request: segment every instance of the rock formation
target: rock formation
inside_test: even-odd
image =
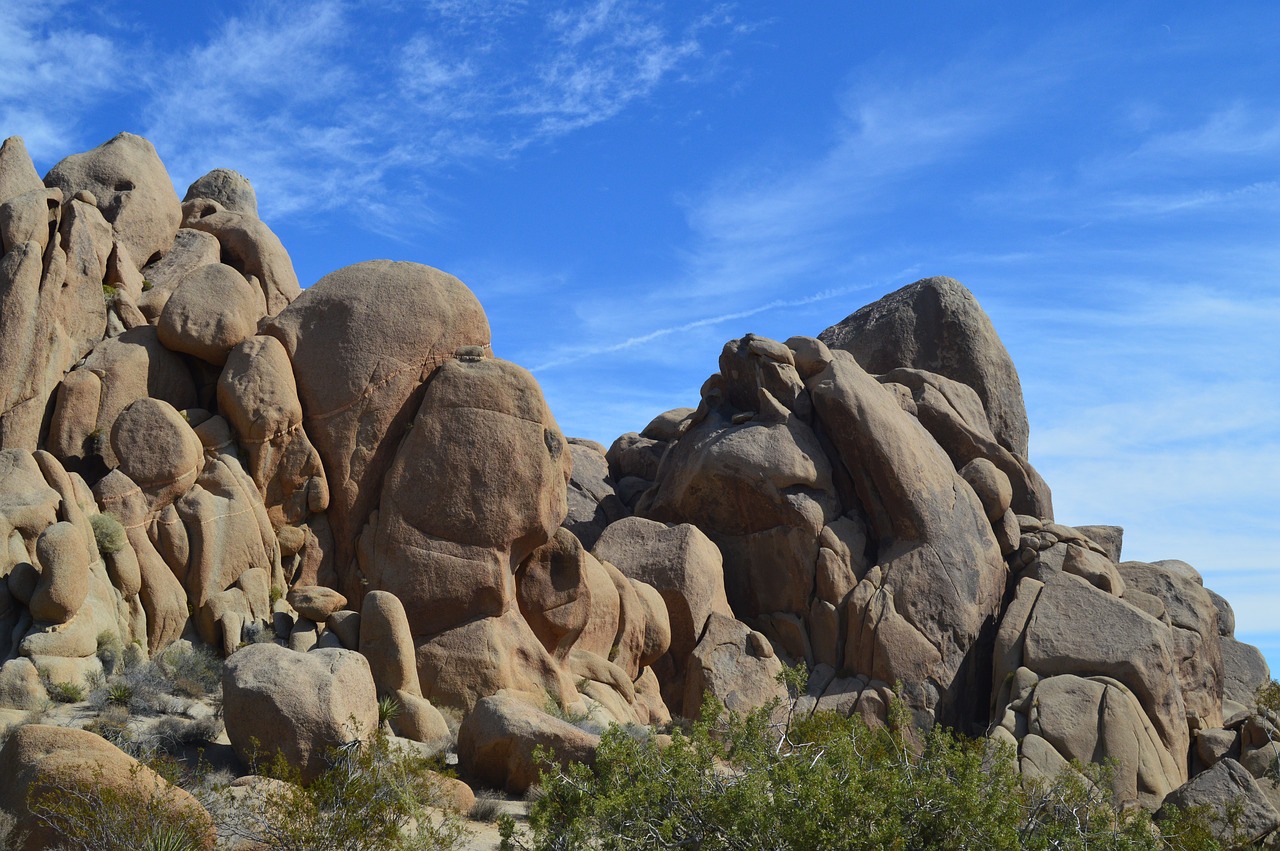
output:
[[[654,725],[697,713],[707,692],[738,712],[784,696],[778,672],[802,663],[810,679],[798,706],[884,720],[889,703],[902,699],[919,724],[947,724],[1011,744],[1027,777],[1051,776],[1071,760],[1117,760],[1116,793],[1145,806],[1212,799],[1225,784],[1250,787],[1251,820],[1271,831],[1280,796],[1265,775],[1279,733],[1252,700],[1270,674],[1257,650],[1234,640],[1231,608],[1184,562],[1121,562],[1121,529],[1055,523],[1049,488],[1027,459],[1028,426],[1016,369],[975,297],[954,280],[936,277],[902,288],[816,336],[777,341],[751,335],[728,342],[695,407],[675,409],[605,447],[563,435],[531,373],[491,354],[489,323],[475,295],[456,277],[415,263],[356,263],[301,289],[287,251],[259,216],[252,186],[237,173],[219,169],[193,183],[181,203],[151,144],[127,134],[65,160],[40,181],[19,139],[0,147],[0,529],[0,706],[27,707],[52,683],[102,673],[102,641],[154,655],[183,638],[229,655],[224,684],[228,736],[242,756],[256,737],[314,777],[320,755],[377,722],[377,698],[396,700],[395,733],[439,747],[456,717],[463,776],[518,791],[533,782],[535,745],[588,761],[604,724]]]

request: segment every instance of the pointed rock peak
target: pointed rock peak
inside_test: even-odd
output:
[[[10,199],[29,192],[42,190],[44,186],[26,149],[24,141],[20,136],[10,136],[0,146],[0,205]]]
[[[979,302],[965,286],[951,278],[939,276],[923,279],[904,287],[863,308],[819,334],[819,339],[832,348],[851,352],[866,371],[879,375],[902,367],[928,370],[973,387],[982,402],[991,428],[998,441],[1013,453],[1025,457],[1028,451],[1028,424],[1019,377],[1011,358]]]

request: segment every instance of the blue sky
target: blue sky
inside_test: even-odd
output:
[[[749,331],[779,338],[818,331],[880,295],[923,276],[945,273],[968,284],[991,315],[1021,372],[1031,423],[1031,458],[1053,487],[1059,520],[1124,525],[1129,558],[1189,560],[1237,609],[1238,631],[1280,665],[1280,104],[1280,7],[1272,3],[827,3],[427,0],[420,2],[9,2],[0,18],[0,133],[23,135],[40,169],[126,129],[149,137],[161,153],[179,190],[213,166],[236,168],[256,184],[263,216],[287,244],[304,285],[348,263],[379,257],[427,262],[462,277],[487,306],[497,354],[534,369],[565,432],[608,442],[667,408],[693,404],[725,341]]]

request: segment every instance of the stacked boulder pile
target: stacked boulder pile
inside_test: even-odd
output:
[[[461,773],[471,781],[522,792],[536,778],[535,746],[588,762],[604,724],[658,725],[697,714],[705,692],[742,711],[784,694],[776,676],[787,665],[804,664],[811,675],[802,706],[883,720],[890,700],[902,699],[921,724],[943,723],[1008,742],[1027,776],[1053,775],[1070,760],[1118,760],[1117,793],[1144,806],[1213,796],[1212,771],[1251,785],[1268,831],[1280,823],[1280,790],[1263,776],[1280,737],[1253,697],[1270,676],[1258,650],[1233,640],[1232,612],[1188,564],[1121,562],[1121,530],[1055,524],[1050,489],[1027,460],[1028,427],[1016,370],[986,315],[960,283],[937,277],[905,287],[812,338],[730,340],[696,407],[674,410],[606,447],[563,435],[531,374],[492,355],[487,317],[471,290],[451,275],[418,264],[374,261],[343,268],[302,289],[285,248],[258,215],[252,186],[238,174],[220,169],[194,182],[182,201],[149,142],[125,133],[38,176],[19,138],[0,147],[0,507],[8,531],[0,575],[0,706],[35,706],[46,684],[100,674],[99,643],[111,640],[150,657],[185,639],[229,656],[224,677],[227,735],[242,754],[252,740],[271,742],[308,777],[323,768],[323,751],[378,723],[377,699],[397,700],[396,733],[437,747],[455,738]]]

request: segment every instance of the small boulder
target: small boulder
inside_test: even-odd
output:
[[[289,591],[286,598],[289,603],[301,616],[317,623],[324,623],[331,615],[345,607],[347,603],[346,597],[337,591],[323,586],[298,586]]]
[[[371,734],[378,725],[378,706],[373,680],[367,661],[357,652],[339,649],[318,649],[304,654],[266,643],[250,645],[234,653],[226,662],[223,675],[224,715],[227,733],[236,752],[246,762],[275,750],[301,771],[303,782],[312,782],[326,769],[329,751]]]
[[[211,818],[196,799],[97,735],[80,729],[35,724],[23,726],[8,738],[0,752],[0,805],[0,811],[15,817],[17,832],[30,831],[23,851],[59,847],[67,839],[33,814],[28,803],[44,796],[56,796],[72,790],[116,804],[108,816],[126,822],[119,827],[132,827],[142,832],[148,828],[141,815],[195,826],[200,834],[197,848],[212,850],[215,844],[215,833]],[[140,817],[133,823],[128,823],[128,802],[136,800]],[[148,799],[158,800],[159,807],[143,806]]]
[[[514,794],[522,794],[538,780],[540,766],[534,757],[535,748],[548,748],[563,765],[572,762],[593,764],[599,737],[542,711],[520,695],[503,691],[480,700],[464,720],[459,730],[458,749],[459,766],[464,775],[485,786],[505,789]]]
[[[215,201],[228,210],[251,215],[255,217],[259,216],[256,193],[248,179],[231,169],[217,168],[204,175],[191,184],[182,200],[186,202],[198,198],[206,198]]]
[[[199,267],[184,278],[171,295],[160,314],[157,330],[159,340],[171,350],[192,355],[216,366],[224,366],[231,350],[256,332],[257,324],[267,310],[262,291],[249,283],[241,273],[229,266],[218,263]]]
[[[1169,793],[1156,817],[1158,821],[1173,807],[1183,810],[1201,806],[1208,806],[1213,813],[1214,831],[1218,838],[1231,842],[1248,844],[1259,840],[1280,826],[1280,816],[1272,806],[1250,773],[1237,761],[1228,757],[1220,760],[1211,768],[1201,773],[1182,786]]]

